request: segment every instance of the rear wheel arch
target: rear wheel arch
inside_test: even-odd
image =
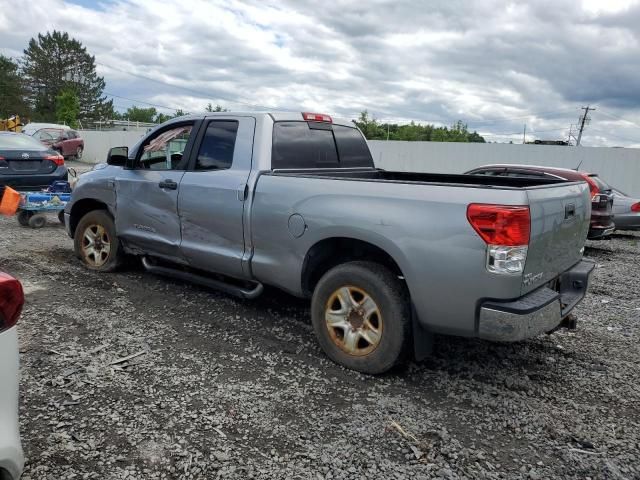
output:
[[[304,294],[310,296],[321,277],[332,268],[340,264],[355,261],[368,261],[382,265],[399,277],[405,277],[399,261],[384,248],[371,242],[351,237],[328,237],[317,242],[308,250],[303,263],[301,277],[301,287]]]

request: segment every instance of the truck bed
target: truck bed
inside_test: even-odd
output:
[[[507,177],[457,174],[422,173],[391,171],[379,169],[343,169],[337,170],[315,169],[303,169],[299,170],[274,170],[270,175],[304,177],[320,177],[338,180],[365,181],[423,184],[486,188],[515,189],[528,188],[567,183],[565,180],[550,178]]]

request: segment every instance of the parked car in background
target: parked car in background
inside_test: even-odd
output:
[[[629,196],[615,187],[610,187],[607,185],[611,190],[614,196],[613,205],[613,211],[616,230],[640,230],[640,198],[634,198]]]
[[[157,127],[130,149],[121,147],[110,150],[106,163],[81,176],[65,209],[65,223],[76,253],[88,268],[100,272],[114,271],[129,253],[140,257],[147,271],[200,283],[243,298],[256,298],[266,283],[311,300],[311,318],[320,346],[332,360],[349,368],[372,374],[382,373],[414,354],[419,359],[428,353],[435,332],[500,341],[519,341],[575,323],[569,314],[585,294],[594,263],[582,258],[589,221],[591,192],[585,183],[548,177],[511,178],[384,171],[376,168],[363,134],[349,121],[309,112],[237,113],[225,112],[175,118]]]
[[[0,132],[0,186],[10,186],[17,190],[29,190],[45,188],[57,180],[67,180],[68,175],[63,156],[58,152],[46,146],[34,138],[21,133],[5,132]]]
[[[72,158],[81,160],[84,148],[84,141],[79,135],[77,131],[71,129],[49,128],[44,128],[35,132],[33,136],[45,145],[59,152],[65,159]]]
[[[42,129],[49,128],[61,130],[69,130],[70,128],[69,126],[61,124],[49,123],[42,123],[32,122],[22,127],[22,133],[27,135],[32,136],[38,131]]]
[[[591,196],[591,220],[587,239],[599,239],[607,237],[615,230],[613,207],[613,194],[611,188],[599,178],[597,174],[589,173],[570,169],[541,166],[523,165],[496,164],[487,165],[465,172],[468,174],[505,177],[540,178],[553,178],[574,181],[586,181],[589,185]]]
[[[18,338],[16,324],[20,315],[24,301],[23,289],[19,281],[5,273],[0,272],[0,480],[17,480],[22,472],[24,461],[19,431],[18,403],[19,399],[19,357]]]

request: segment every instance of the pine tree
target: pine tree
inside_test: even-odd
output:
[[[50,121],[56,119],[56,99],[64,91],[74,90],[79,102],[78,120],[82,121],[104,119],[113,115],[113,102],[102,95],[106,84],[103,78],[96,74],[95,57],[91,56],[78,40],[71,38],[67,32],[52,31],[52,33],[38,34],[37,39],[31,39],[23,57],[23,70],[29,101],[33,109],[34,118]]]

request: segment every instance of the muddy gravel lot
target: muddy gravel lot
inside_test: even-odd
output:
[[[15,218],[0,217],[0,268],[22,279],[28,300],[19,326],[22,358],[21,423],[26,458],[25,479],[270,478],[282,479],[384,478],[640,479],[640,235],[626,232],[602,242],[589,242],[585,255],[598,261],[589,296],[577,309],[578,329],[509,345],[437,336],[434,356],[377,378],[348,371],[328,361],[317,346],[310,323],[307,303],[270,289],[257,301],[241,301],[217,292],[147,274],[136,264],[117,274],[95,274],[84,269],[73,254],[71,241],[54,217],[41,231],[17,226]]]

